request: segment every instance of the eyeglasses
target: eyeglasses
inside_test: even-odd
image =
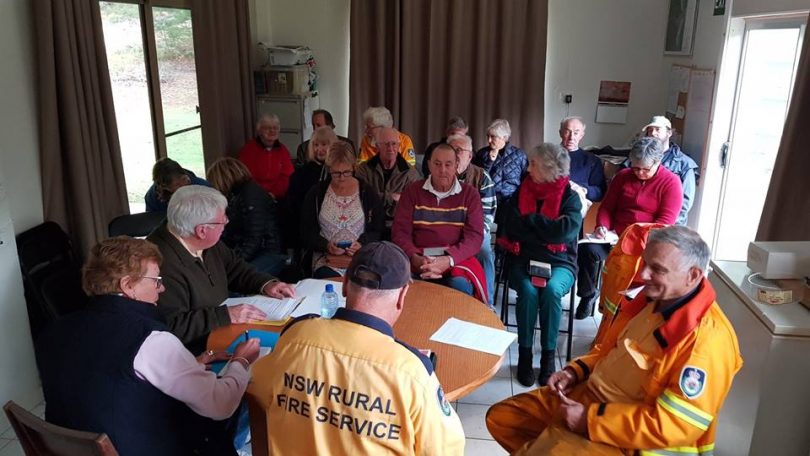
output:
[[[332,177],[336,179],[342,177],[351,177],[353,174],[353,170],[347,170],[343,171],[337,171],[328,173],[332,176]]]
[[[632,171],[637,173],[644,172],[646,173],[651,171],[654,168],[652,167],[645,168],[643,167],[631,167],[631,169]]]
[[[470,149],[466,149],[459,147],[453,147],[453,148],[456,153],[467,152],[471,153],[474,152]]]
[[[225,217],[225,221],[221,222],[212,222],[202,223],[202,225],[227,225],[229,222],[229,220],[227,216]]]
[[[400,144],[400,142],[396,142],[390,141],[392,142],[387,142],[379,143],[378,145],[382,147],[392,147],[399,148]]]
[[[142,276],[139,278],[146,279],[150,279],[154,281],[155,283],[155,287],[159,289],[163,284],[163,280],[161,276]]]

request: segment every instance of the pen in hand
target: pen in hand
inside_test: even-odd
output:
[[[249,331],[247,330],[245,330],[244,335],[244,342],[246,342],[246,344],[249,340]]]

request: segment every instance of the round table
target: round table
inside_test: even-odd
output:
[[[454,401],[470,393],[493,377],[503,361],[504,357],[428,340],[450,317],[499,329],[505,329],[498,316],[484,304],[469,296],[447,287],[423,281],[416,281],[411,286],[407,295],[402,313],[394,327],[395,337],[416,348],[432,350],[437,356],[436,374],[449,401]],[[213,330],[208,339],[208,348],[214,350],[223,350],[247,329],[255,329],[271,331],[280,331],[282,327],[253,324],[234,324]]]

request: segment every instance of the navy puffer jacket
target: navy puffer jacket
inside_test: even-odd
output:
[[[488,146],[477,151],[472,161],[473,164],[481,167],[488,172],[494,182],[495,190],[499,205],[503,202],[509,200],[519,187],[523,176],[527,170],[528,162],[525,152],[521,149],[508,142],[494,161],[490,159],[490,147]]]

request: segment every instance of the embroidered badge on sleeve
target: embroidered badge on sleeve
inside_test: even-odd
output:
[[[701,395],[704,390],[706,385],[707,375],[703,369],[697,367],[686,365],[682,370],[679,383],[680,389],[687,398],[691,399],[695,399]]]

